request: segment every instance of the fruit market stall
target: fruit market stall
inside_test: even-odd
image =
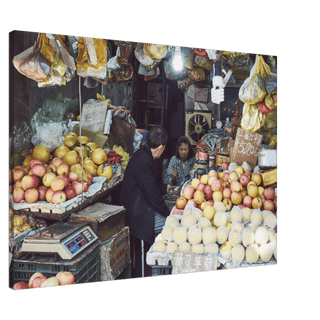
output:
[[[276,264],[277,256],[277,239],[276,188],[270,187],[265,188],[261,185],[263,181],[260,173],[252,173],[248,170],[247,164],[239,165],[233,163],[225,165],[228,170],[218,173],[213,169],[199,179],[194,177],[184,187],[169,217],[167,217],[165,225],[147,254],[147,263],[154,268],[166,269],[173,273],[180,272],[195,272],[200,270],[196,268],[178,269],[172,268],[181,253],[186,253],[190,256],[208,256],[215,257],[214,266],[212,270]]]

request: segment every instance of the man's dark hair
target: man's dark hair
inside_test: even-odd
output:
[[[188,145],[189,151],[187,159],[193,158],[194,157],[194,153],[193,149],[191,145],[191,143],[188,137],[184,136],[180,136],[177,141],[176,145],[176,149],[175,156],[179,159],[180,157],[179,152],[179,148],[182,142]]]
[[[146,141],[150,148],[154,149],[161,145],[166,146],[168,138],[168,136],[165,130],[165,129],[160,126],[155,126],[151,128],[147,135],[147,137]]]

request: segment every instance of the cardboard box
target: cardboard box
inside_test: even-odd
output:
[[[99,240],[104,241],[110,238],[122,230],[125,225],[125,208],[121,206],[109,205],[98,202],[76,213],[72,213],[69,218],[69,222],[76,223],[85,223],[90,226],[97,236]]]
[[[97,144],[99,148],[103,148],[108,138],[108,136],[101,134],[95,133],[87,129],[81,128],[81,135],[83,136],[87,136],[89,139]],[[79,125],[76,125],[74,128],[73,132],[74,132],[79,136],[80,129]]]
[[[263,187],[267,187],[277,183],[277,168],[275,168],[261,173],[262,183]]]
[[[217,155],[216,158],[216,166],[222,166],[220,165],[224,162],[230,163],[230,158],[225,156],[219,155]]]
[[[116,235],[100,244],[100,281],[114,280],[118,277],[127,266],[131,263],[130,254],[130,242],[129,227],[126,226]]]

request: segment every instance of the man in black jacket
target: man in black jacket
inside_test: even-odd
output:
[[[155,238],[155,232],[161,232],[163,226],[166,218],[170,212],[163,199],[163,195],[172,191],[173,187],[170,185],[156,183],[156,166],[155,159],[160,158],[165,148],[168,138],[163,128],[158,126],[152,128],[148,133],[146,143],[132,155],[127,165],[122,185],[120,197],[120,204],[124,206],[126,210],[126,224],[129,228],[131,235],[146,242],[153,243]]]

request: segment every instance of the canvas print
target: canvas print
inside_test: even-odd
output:
[[[203,272],[252,267],[263,267],[277,264],[277,57],[263,53],[234,52],[224,48],[197,48],[88,37],[12,30],[9,38],[9,287],[18,290],[146,277],[167,276],[184,273]]]

